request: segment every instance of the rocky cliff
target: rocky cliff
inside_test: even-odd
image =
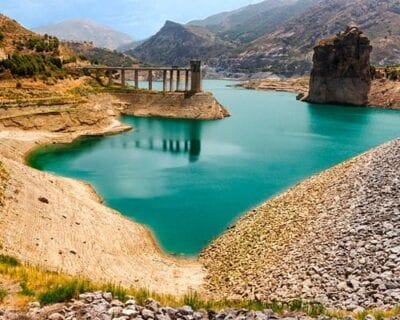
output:
[[[309,95],[304,99],[309,102],[318,103],[333,103],[359,105],[366,105],[368,102],[368,95],[371,84],[371,77],[370,56],[372,49],[369,39],[356,27],[348,27],[345,31],[338,34],[335,38],[321,40],[314,50],[313,64],[313,68],[311,73]]]

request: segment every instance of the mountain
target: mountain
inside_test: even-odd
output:
[[[281,75],[302,75],[310,72],[313,49],[320,39],[334,36],[349,25],[357,25],[371,40],[373,50],[371,58],[373,64],[400,64],[400,0],[267,0],[230,12],[225,12],[202,20],[192,21],[186,25],[168,23],[152,38],[130,52],[145,62],[154,62],[165,64],[187,61],[194,57],[200,58],[215,72],[223,71],[229,73],[271,72]]]
[[[255,40],[240,54],[239,58],[243,66],[252,65],[269,69],[276,72],[284,71],[303,73],[309,69],[313,48],[317,43],[321,39],[333,36],[350,25],[355,25],[365,32],[372,41],[373,50],[371,59],[373,64],[385,63],[390,64],[400,63],[400,4],[398,0],[322,0],[311,7],[305,12],[296,16],[280,25],[273,31]]]
[[[235,48],[231,43],[221,40],[214,34],[207,29],[202,27],[187,25],[182,25],[171,21],[167,21],[160,31],[135,49],[126,52],[142,61],[158,65],[174,65],[181,66],[188,65],[191,59],[200,59],[205,60],[218,57],[231,51]]]
[[[276,26],[286,21],[295,15],[303,12],[313,4],[317,0],[266,0],[259,3],[247,6],[231,12],[227,12],[217,15],[212,16],[203,20],[191,21],[188,25],[195,25],[204,27],[217,34],[222,38],[226,40],[235,41],[239,43],[247,43],[252,41],[268,32],[273,30]]]
[[[129,43],[133,41],[132,37],[124,33],[115,30],[108,26],[100,24],[90,19],[73,19],[67,20],[58,23],[45,26],[34,29],[34,31],[43,34],[49,34],[57,37],[63,40],[77,41],[82,42],[92,42],[96,47],[114,49],[122,45]]]
[[[232,58],[252,41],[274,29],[277,25],[306,10],[318,0],[266,0],[256,4],[247,6],[234,11],[221,13],[202,20],[192,21],[185,25],[181,25],[170,21],[154,36],[134,49],[126,52],[143,61],[158,64],[186,64],[192,58],[199,58],[211,65],[217,65],[222,69],[227,67],[218,63],[222,59]]]

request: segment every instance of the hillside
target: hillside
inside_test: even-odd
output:
[[[34,31],[43,34],[48,34],[56,36],[62,40],[66,40],[84,42],[82,41],[92,42],[96,47],[112,49],[115,49],[122,45],[132,42],[133,40],[129,35],[115,30],[107,25],[103,25],[89,19],[72,19],[70,20],[66,20],[58,23],[45,26],[34,29]]]
[[[231,44],[221,40],[207,29],[195,26],[187,26],[169,21],[167,21],[161,30],[155,35],[138,47],[132,50],[126,52],[132,55],[142,61],[159,65],[178,65],[180,66],[187,65],[191,59],[200,59],[205,60],[223,55],[231,51],[235,47]]]
[[[118,66],[127,67],[131,67],[138,62],[137,60],[130,56],[126,54],[117,52],[106,48],[100,48],[96,47],[92,44],[87,42],[75,42],[70,41],[62,43],[77,55],[76,56],[86,59],[92,64],[104,65],[114,67],[120,67]]]
[[[269,67],[274,71],[283,71],[286,66],[294,65],[302,71],[309,68],[309,63],[313,48],[319,39],[332,36],[350,24],[356,25],[367,34],[372,41],[372,46],[377,49],[372,52],[372,63],[377,64],[381,62],[389,64],[398,63],[400,58],[399,38],[400,34],[400,3],[396,0],[358,0],[350,2],[343,0],[325,0],[318,3],[305,12],[291,19],[278,27],[273,31],[254,41],[240,56],[241,63],[247,65],[256,65],[262,61],[265,66]]]
[[[400,63],[400,4],[398,0],[356,0],[351,2],[344,0],[285,0],[275,1],[267,0],[260,3],[230,12],[225,12],[202,20],[192,21],[186,26],[170,23],[163,27],[158,34],[130,52],[145,62],[176,63],[174,57],[179,56],[178,61],[187,61],[193,57],[201,58],[214,70],[232,73],[270,72],[286,76],[307,74],[310,70],[313,48],[321,38],[331,37],[350,24],[355,24],[368,35],[374,48],[372,55],[372,63],[382,65]],[[197,38],[200,29],[203,36]]]
[[[0,77],[6,79],[15,76],[31,76],[39,74],[49,77],[56,75],[61,76],[62,61],[70,58],[73,53],[67,48],[62,45],[57,37],[49,36],[43,36],[36,34],[20,25],[17,21],[11,19],[4,15],[0,15]]]
[[[216,33],[222,38],[226,40],[235,41],[239,43],[247,43],[273,30],[278,25],[286,21],[295,15],[303,12],[317,0],[267,0],[262,2],[244,7],[234,11],[212,16],[203,20],[189,22],[190,25],[195,25],[202,26]]]

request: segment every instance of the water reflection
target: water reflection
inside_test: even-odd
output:
[[[201,135],[201,123],[197,121],[169,121],[163,120],[163,124],[155,127],[153,123],[137,119],[135,126],[139,127],[141,130],[134,135],[136,139],[134,140],[133,144],[136,149],[168,153],[176,155],[187,155],[190,163],[195,162],[199,160],[202,148]],[[128,148],[128,142],[124,140],[123,147]]]

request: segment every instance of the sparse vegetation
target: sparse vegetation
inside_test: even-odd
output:
[[[8,293],[7,290],[1,287],[0,288],[0,302],[3,302],[5,297],[6,297]]]
[[[59,47],[60,43],[58,39],[58,38],[47,35],[41,36],[39,36],[34,35],[19,43],[20,50],[26,49],[30,50],[35,51],[38,53],[42,53],[44,52],[48,53],[52,53],[56,56],[59,52]]]
[[[0,264],[3,265],[11,267],[16,267],[20,265],[20,264],[17,259],[16,259],[13,257],[1,254],[0,257]]]
[[[0,72],[6,70],[10,70],[13,75],[22,76],[31,76],[39,74],[44,74],[50,76],[54,73],[61,72],[62,64],[61,59],[54,57],[47,57],[43,55],[36,54],[32,55],[23,55],[15,53],[11,57],[0,62]]]
[[[147,289],[143,288],[138,289],[132,288],[125,288],[119,285],[109,283],[105,284],[97,284],[85,278],[69,276],[58,272],[50,272],[40,268],[21,264],[17,259],[4,255],[0,255],[0,278],[19,282],[21,289],[18,295],[27,298],[26,302],[37,300],[45,305],[68,301],[73,298],[77,298],[80,293],[98,291],[111,292],[113,297],[125,302],[132,295],[139,305],[143,305],[148,298],[152,298],[158,301],[163,305],[167,305],[173,307],[179,307],[185,305],[189,305],[195,310],[203,309],[212,310],[220,310],[226,308],[241,308],[253,310],[259,310],[270,309],[279,314],[283,314],[286,312],[298,312],[305,313],[312,317],[316,317],[323,314],[336,317],[341,320],[350,313],[346,312],[336,311],[326,309],[322,304],[315,302],[306,302],[298,299],[285,303],[274,301],[270,303],[265,303],[258,301],[250,301],[206,300],[196,292],[190,293],[180,298],[169,295],[163,295],[151,292]],[[400,315],[400,306],[389,311],[369,310],[362,313],[353,314],[357,319],[364,320],[367,314],[373,314],[377,320],[383,317]],[[0,301],[9,293],[5,290],[0,288]]]

